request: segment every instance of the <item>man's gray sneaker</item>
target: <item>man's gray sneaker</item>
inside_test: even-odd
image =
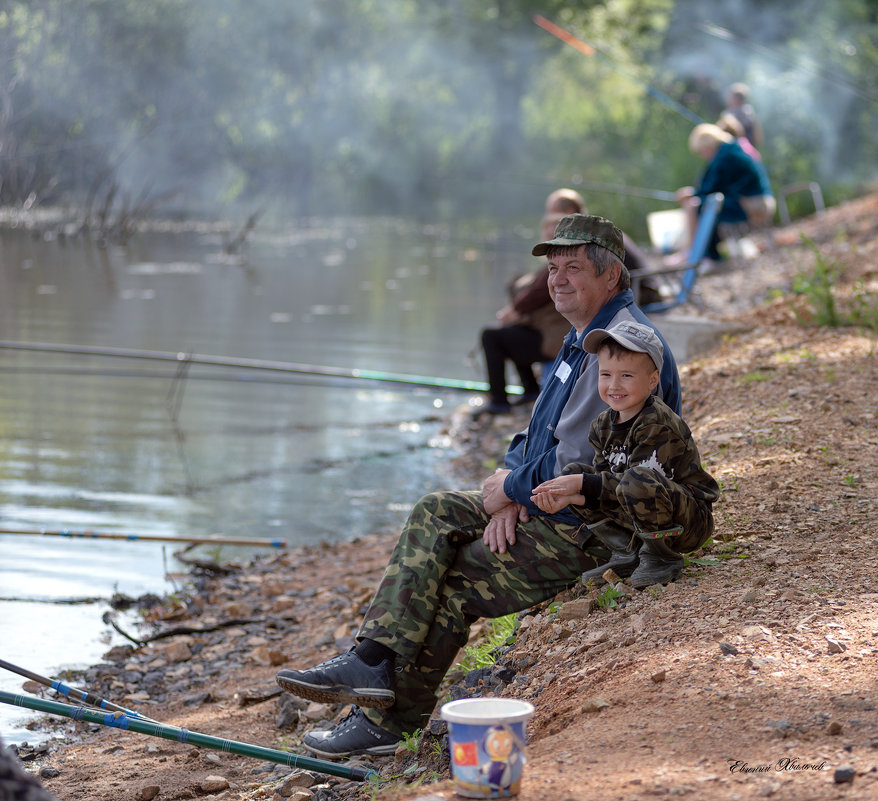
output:
[[[388,659],[373,667],[367,664],[351,650],[307,670],[282,670],[277,674],[276,681],[284,690],[307,699],[324,703],[348,703],[366,707],[385,709],[395,704],[395,694],[393,690],[393,665]]]
[[[369,721],[359,707],[355,706],[332,730],[319,730],[308,733],[303,739],[303,745],[311,752],[322,757],[332,759],[364,754],[375,756],[393,754],[402,739]]]

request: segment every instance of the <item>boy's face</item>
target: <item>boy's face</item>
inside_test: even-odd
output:
[[[599,379],[598,391],[601,398],[612,409],[618,413],[618,422],[625,422],[633,417],[641,410],[652,391],[659,384],[659,372],[649,356],[644,353],[626,352],[611,356],[608,348],[604,347],[598,351]]]

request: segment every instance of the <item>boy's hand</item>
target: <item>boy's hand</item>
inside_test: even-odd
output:
[[[532,490],[531,501],[543,511],[552,514],[571,504],[582,505],[586,502],[581,492],[582,478],[579,474],[557,476],[539,485]]]
[[[565,495],[549,492],[542,492],[531,495],[531,501],[543,511],[550,514],[557,512],[569,505],[584,505],[585,499],[582,494]]]
[[[546,492],[551,492],[560,495],[568,495],[581,494],[582,482],[582,474],[571,474],[556,477],[540,484],[532,490],[533,495]]]

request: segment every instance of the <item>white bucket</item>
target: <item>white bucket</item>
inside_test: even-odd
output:
[[[683,249],[686,241],[686,221],[685,212],[679,208],[648,213],[646,217],[648,230],[651,243],[660,253],[670,253]]]
[[[440,717],[448,722],[451,757],[451,766],[457,794],[465,797],[478,798],[510,797],[519,794],[523,769],[526,759],[526,725],[534,710],[533,705],[522,700],[490,697],[463,699],[444,704],[440,711]]]

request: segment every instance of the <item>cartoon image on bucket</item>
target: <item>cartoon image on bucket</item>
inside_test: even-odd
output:
[[[457,793],[463,796],[477,798],[510,797],[519,794],[524,764],[526,760],[526,725],[535,708],[527,702],[514,699],[492,698],[474,698],[455,701],[443,705],[440,712],[442,718],[448,721],[452,771]]]

